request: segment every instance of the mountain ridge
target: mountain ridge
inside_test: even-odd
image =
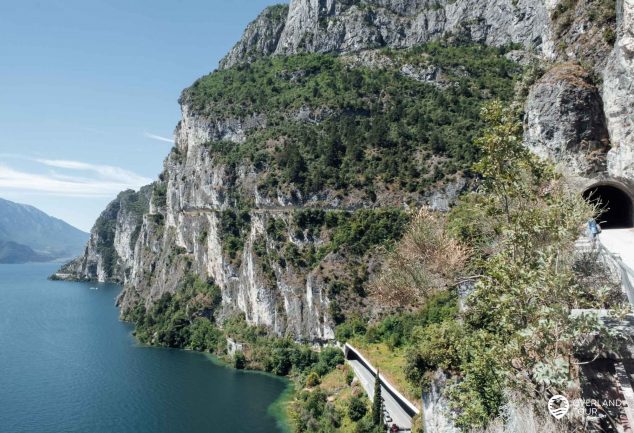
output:
[[[18,260],[18,262],[31,261],[43,261],[66,260],[81,254],[89,235],[58,218],[53,217],[31,205],[17,203],[0,198],[0,242],[3,242],[3,253],[1,261],[5,262]]]

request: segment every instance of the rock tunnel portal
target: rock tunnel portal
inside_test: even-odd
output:
[[[590,187],[583,192],[583,197],[590,202],[599,204],[603,211],[598,218],[602,228],[608,229],[615,228],[630,228],[634,226],[634,211],[633,207],[632,196],[623,189],[618,186],[610,184],[598,184]]]

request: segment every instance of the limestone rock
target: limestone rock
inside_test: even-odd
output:
[[[546,73],[531,89],[527,100],[526,111],[525,141],[528,147],[540,156],[546,157],[564,166],[567,170],[579,175],[587,175],[605,171],[605,159],[609,146],[609,139],[604,116],[601,97],[597,88],[592,82],[589,73],[580,66],[568,63],[556,66]]]
[[[534,2],[530,0],[495,0],[491,1],[455,0],[372,0],[361,3],[348,0],[291,0],[285,23],[281,22],[280,14],[273,19],[267,19],[267,11],[250,25],[244,36],[220,64],[222,68],[249,61],[255,57],[273,54],[294,54],[302,52],[347,53],[381,47],[404,48],[446,37],[458,40],[499,46],[517,43],[528,49],[536,49],[548,57],[553,57],[555,53],[549,17],[549,11],[545,2]]]
[[[447,210],[458,195],[470,186],[463,178],[412,197],[387,188],[373,192],[373,198],[360,191],[344,196],[326,188],[311,194],[275,187],[266,194],[261,193],[261,174],[247,161],[234,162],[231,166],[214,157],[208,146],[209,142],[242,143],[253,129],[266,129],[273,120],[257,113],[247,113],[241,119],[220,113],[209,117],[191,109],[185,94],[181,99],[182,119],[175,131],[176,145],[165,162],[164,171],[155,186],[119,198],[108,207],[93,232],[84,256],[65,267],[78,278],[124,282],[119,304],[124,311],[140,302],[148,306],[165,294],[177,290],[180,280],[190,272],[213,279],[222,291],[222,316],[243,312],[249,323],[267,326],[278,334],[305,340],[326,340],[334,338],[328,280],[319,269],[340,269],[350,265],[341,255],[330,253],[315,267],[305,273],[274,260],[265,267],[263,258],[276,253],[274,242],[266,228],[272,220],[283,220],[285,238],[291,245],[318,247],[329,239],[299,239],[290,222],[296,209],[308,206],[344,210],[386,206],[427,205],[439,210]],[[558,1],[508,0],[291,0],[290,5],[269,8],[250,24],[243,37],[219,65],[226,69],[262,56],[315,52],[340,54],[349,65],[376,68],[388,67],[391,60],[377,48],[403,48],[439,39],[499,46],[515,43],[524,47],[507,55],[522,65],[538,59],[584,59],[600,32],[585,26],[586,15],[575,9],[571,27],[559,35],[551,20]],[[566,166],[569,171],[585,177],[606,177],[606,151],[609,176],[634,179],[633,109],[634,99],[634,0],[626,0],[622,8],[617,41],[613,52],[599,50],[590,57],[595,69],[604,65],[603,86],[595,85],[590,74],[578,65],[565,64],[554,67],[530,89],[526,110],[526,141],[531,149]],[[250,224],[238,257],[228,258],[221,228],[223,212],[236,207],[235,193],[248,200]],[[404,76],[440,87],[448,86],[443,69],[432,65],[417,66],[405,64],[398,71]],[[326,108],[303,106],[285,115],[297,122],[319,123],[337,114]],[[562,41],[585,41],[581,50],[559,50],[556,45]],[[139,214],[135,202],[148,208]]]
[[[611,176],[634,180],[634,0],[624,0],[619,15],[618,35],[616,43],[603,75],[605,110],[609,132],[613,144],[612,149],[608,155],[608,171]]]
[[[84,255],[63,266],[59,273],[72,275],[71,279],[82,280],[94,280],[100,282],[109,281],[123,283],[127,281],[129,271],[133,265],[135,244],[140,233],[140,226],[143,215],[148,209],[152,189],[152,185],[141,188],[138,192],[130,190],[122,192],[106,208],[99,217],[92,230]]]
[[[231,67],[240,62],[249,62],[260,56],[273,54],[275,50],[282,32],[285,26],[288,10],[288,6],[284,5],[277,5],[266,9],[248,26],[240,40],[224,58],[220,61],[220,68],[223,69]]]

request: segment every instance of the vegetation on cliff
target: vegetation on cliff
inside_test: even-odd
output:
[[[520,391],[530,405],[533,397],[542,404],[552,395],[562,393],[573,395],[579,392],[579,358],[586,359],[611,347],[618,339],[591,313],[572,314],[573,309],[608,308],[619,310],[622,296],[618,287],[599,290],[592,284],[587,284],[578,257],[573,250],[580,228],[597,211],[571,190],[549,165],[533,156],[521,143],[522,127],[516,112],[496,101],[485,108],[482,114],[488,126],[477,142],[483,156],[474,168],[481,174],[482,182],[478,190],[464,196],[447,217],[434,222],[445,227],[426,237],[415,237],[424,221],[417,219],[396,250],[414,262],[403,268],[401,260],[386,261],[384,273],[398,277],[386,288],[380,277],[375,289],[378,296],[387,289],[401,300],[401,309],[408,303],[414,305],[423,300],[428,308],[438,301],[438,296],[447,296],[457,289],[462,293],[464,308],[435,316],[436,320],[419,325],[404,333],[402,326],[388,326],[400,322],[397,315],[385,319],[378,328],[388,332],[372,332],[356,326],[352,333],[362,337],[369,353],[373,344],[390,343],[394,357],[404,357],[406,378],[417,388],[424,387],[439,370],[449,377],[447,393],[456,425],[466,429],[485,426],[498,415],[507,398],[509,389]],[[449,280],[437,265],[443,259],[430,248],[440,238],[447,236],[445,229],[454,240],[453,249],[467,255],[467,261],[460,260]],[[345,323],[337,331],[341,335],[353,324]],[[413,279],[408,269],[414,269],[416,261],[419,266]],[[420,241],[405,248],[412,236]],[[398,347],[398,341],[404,341],[404,349]]]
[[[509,48],[492,48],[473,45],[451,46],[445,43],[434,43],[410,49],[376,51],[374,63],[366,64],[353,57],[313,54],[266,58],[209,74],[183,92],[181,99],[191,113],[221,124],[227,121],[254,122],[254,127],[244,129],[244,141],[211,141],[205,146],[215,164],[223,167],[232,183],[247,166],[255,170],[258,195],[275,201],[280,194],[301,203],[313,197],[329,206],[342,200],[342,210],[298,210],[292,219],[273,215],[265,222],[267,233],[255,239],[254,250],[268,285],[275,286],[280,269],[304,275],[322,265],[330,272],[332,264],[323,264],[324,258],[336,256],[338,271],[326,276],[335,280],[329,283],[330,314],[335,323],[342,322],[365,304],[368,265],[382,248],[388,249],[402,236],[409,214],[401,209],[385,206],[419,205],[424,195],[464,176],[469,177],[470,167],[478,157],[478,149],[471,144],[483,126],[479,113],[482,104],[494,96],[508,102],[521,67],[504,56]],[[220,232],[223,250],[233,265],[240,266],[246,238],[249,233],[255,199],[251,188],[236,181],[228,193],[235,206],[220,212]],[[376,208],[355,210],[344,209],[346,200],[352,203]]]
[[[353,5],[373,31],[356,35],[354,53],[344,49],[340,55],[311,53],[262,57],[276,46],[289,6],[272,7],[262,14],[218,70],[196,81],[180,98],[191,132],[178,129],[197,143],[182,142],[173,151],[152,196],[155,213],[147,218],[155,243],[146,246],[150,271],[125,315],[136,324],[136,337],[147,343],[212,352],[241,368],[249,368],[292,377],[298,385],[291,411],[297,432],[373,432],[380,423],[380,400],[373,411],[335,348],[313,349],[294,340],[310,326],[320,338],[328,338],[333,323],[337,340],[351,342],[412,400],[441,376],[453,423],[465,431],[485,428],[491,420],[504,425],[503,411],[521,394],[531,408],[556,393],[579,397],[579,364],[616,344],[618,336],[610,333],[588,309],[620,309],[622,294],[613,287],[597,287],[600,264],[575,253],[574,244],[582,226],[597,211],[569,189],[553,167],[531,155],[522,142],[522,117],[512,97],[524,98],[542,71],[536,66],[518,82],[524,64],[540,54],[508,51],[535,44],[559,60],[573,58],[583,64],[574,68],[598,71],[617,39],[615,0],[560,0],[542,9],[526,3],[494,14],[496,23],[477,13],[472,21],[458,20],[461,29],[447,40],[405,49],[367,49],[380,45],[404,46],[383,40],[368,44],[368,34],[387,39],[385,28],[411,36],[406,12],[393,21],[371,5],[343,2],[335,12],[317,10],[319,30],[350,30],[342,11]],[[213,271],[243,286],[263,288],[251,298],[263,305],[286,335],[280,338],[264,327],[250,326],[234,305],[221,306],[221,291],[210,278],[194,276],[210,271],[211,254],[223,254]],[[97,222],[97,250],[109,275],[114,274],[117,258],[114,246],[115,223],[106,219]],[[473,186],[446,215],[419,208],[439,195],[457,195]],[[192,205],[214,214],[215,218],[200,218],[176,228],[167,208],[177,214]],[[159,288],[169,293],[154,301],[153,271],[157,265],[173,278]],[[523,41],[524,45],[493,48],[464,42],[468,39]],[[227,338],[239,342],[240,350],[227,355]],[[447,23],[447,17],[436,14],[418,17]],[[311,50],[336,50],[333,45],[318,43]],[[511,22],[512,34],[495,35]],[[199,148],[199,136],[215,136]],[[588,84],[601,86],[598,73]],[[440,11],[447,5],[435,4],[429,10]],[[176,190],[182,200],[168,200]]]
[[[127,313],[125,318],[135,323],[135,335],[141,342],[169,347],[188,348],[203,351],[215,352],[220,348],[224,348],[225,342],[222,335],[214,325],[214,313],[221,301],[220,289],[211,281],[204,281],[191,274],[181,282],[181,286],[174,294],[166,293],[148,309],[141,303]]]
[[[211,142],[209,147],[219,160],[234,164],[250,161],[262,175],[259,188],[264,194],[284,185],[292,185],[303,193],[314,193],[327,188],[347,192],[362,190],[371,200],[376,189],[389,185],[411,192],[421,193],[431,184],[468,167],[477,159],[477,150],[470,144],[483,125],[478,113],[482,102],[492,97],[509,100],[513,92],[513,79],[519,71],[519,66],[503,57],[506,50],[479,46],[453,47],[441,44],[429,44],[412,50],[383,52],[384,64],[379,67],[351,66],[341,58],[332,55],[306,54],[284,57],[272,57],[218,71],[200,79],[184,92],[181,99],[194,113],[214,119],[227,118],[246,119],[253,116],[264,116],[266,127],[248,131],[245,143]],[[440,82],[423,78],[428,67],[443,77]],[[420,72],[421,79],[406,75],[400,70],[405,66]]]
[[[295,342],[289,338],[282,339],[272,336],[266,328],[247,325],[242,315],[233,316],[224,322],[221,329],[214,316],[221,301],[221,290],[211,281],[204,281],[193,274],[188,274],[174,294],[166,293],[148,309],[141,303],[127,313],[125,318],[135,324],[134,334],[141,342],[161,346],[192,349],[212,353],[222,357],[226,356],[227,338],[231,338],[243,344],[243,350],[236,352],[234,362],[237,368],[246,368],[265,371],[282,376],[291,375],[305,381],[312,374],[321,377],[343,362],[343,353],[337,348],[327,348],[317,353],[307,346]]]
[[[573,247],[583,224],[597,211],[571,190],[549,165],[530,154],[521,144],[521,125],[517,112],[496,102],[485,107],[482,114],[488,126],[477,142],[483,156],[475,167],[482,179],[480,189],[464,196],[456,207],[445,217],[423,212],[415,218],[371,285],[372,294],[384,300],[388,294],[397,300],[392,304],[400,309],[414,308],[414,312],[392,312],[370,327],[365,318],[350,318],[336,328],[339,341],[351,340],[394,383],[414,399],[439,372],[448,378],[446,392],[455,424],[464,429],[484,427],[499,415],[502,407],[518,412],[518,402],[508,400],[521,397],[534,422],[549,423],[534,414],[546,411],[544,403],[553,394],[579,395],[579,364],[618,344],[619,336],[606,328],[593,313],[572,314],[573,309],[612,308],[618,315],[624,298],[617,286],[596,288],[597,278],[587,282],[588,258],[574,254]],[[539,406],[534,412],[529,408],[534,404]]]
[[[345,195],[359,195],[367,203],[375,202],[381,192],[419,198],[433,183],[441,183],[470,168],[480,155],[473,142],[485,125],[479,114],[483,103],[493,97],[510,101],[519,66],[503,57],[507,50],[477,46],[450,47],[444,44],[431,44],[409,50],[385,50],[378,53],[379,65],[357,66],[354,59],[314,54],[268,58],[216,72],[199,80],[180,99],[197,115],[213,119],[265,117],[266,127],[246,130],[245,142],[209,142],[206,147],[216,163],[225,165],[229,172],[244,164],[252,164],[258,175],[258,192],[265,195],[279,190],[296,191],[303,195],[329,190]],[[384,342],[391,348],[405,352],[416,343],[417,329],[440,324],[457,316],[453,262],[438,271],[438,278],[430,280],[420,302],[411,303],[413,312],[392,316],[369,329],[360,300],[379,285],[368,286],[368,263],[387,255],[394,268],[406,262],[408,240],[414,243],[436,234],[418,230],[425,216],[417,216],[418,224],[407,229],[411,215],[401,208],[379,207],[374,209],[342,210],[299,209],[289,218],[272,216],[265,221],[266,239],[255,239],[254,250],[265,272],[275,281],[274,269],[292,267],[302,274],[316,268],[328,254],[335,254],[345,267],[332,276],[328,290],[331,317],[338,324],[337,335],[341,340],[362,336],[371,344]],[[213,283],[189,275],[173,294],[166,294],[148,308],[141,302],[126,314],[136,325],[136,335],[142,342],[207,351],[224,356],[227,336],[245,345],[231,360],[237,368],[250,368],[293,377],[301,387],[320,387],[343,361],[337,349],[324,349],[318,354],[288,338],[273,338],[265,328],[248,326],[240,315],[218,319],[219,289]],[[331,391],[297,394],[294,411],[298,431],[370,431],[374,428],[370,413],[355,393],[341,408],[324,401]],[[238,183],[231,193],[236,206],[219,212],[222,249],[234,263],[239,260],[251,222],[251,198],[242,194]],[[446,233],[437,238],[437,247],[448,247],[447,253],[456,252],[457,243]],[[165,205],[165,183],[155,186],[154,203],[158,209]],[[419,263],[412,263],[402,268],[412,270]],[[405,234],[402,246],[393,246]]]
[[[133,248],[139,234],[141,222],[144,214],[149,211],[148,194],[149,187],[144,187],[137,192],[132,190],[122,191],[117,197],[99,217],[96,221],[93,230],[96,235],[97,242],[96,251],[101,257],[103,262],[102,264],[105,274],[113,278],[118,274],[117,263],[119,258],[114,243],[118,214],[121,212],[125,212],[133,222],[133,225],[137,227],[130,239],[130,247]]]

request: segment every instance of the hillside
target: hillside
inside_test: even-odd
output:
[[[278,334],[318,340],[332,338],[335,325],[347,315],[374,314],[375,307],[359,294],[380,260],[375,251],[399,239],[399,226],[385,226],[381,212],[398,212],[423,205],[446,211],[458,195],[472,186],[471,166],[480,156],[472,141],[483,130],[479,112],[484,102],[494,99],[510,101],[517,87],[527,95],[527,145],[580,176],[582,182],[628,172],[627,143],[610,143],[609,132],[623,123],[605,114],[614,98],[603,100],[602,92],[612,81],[595,79],[598,73],[611,74],[615,66],[606,48],[613,42],[601,29],[615,29],[615,14],[604,1],[592,1],[555,11],[541,3],[500,1],[498,12],[453,1],[430,9],[415,2],[365,2],[363,6],[341,1],[317,10],[307,1],[297,0],[287,6],[270,7],[253,22],[218,70],[200,79],[180,95],[183,117],[176,130],[176,145],[166,160],[164,171],[154,186],[147,216],[127,220],[110,211],[116,231],[103,238],[95,229],[87,257],[91,264],[80,271],[82,278],[111,279],[127,283],[120,302],[124,313],[139,303],[149,306],[164,294],[177,291],[178,283],[189,272],[215,281],[223,290],[222,318],[242,311],[249,323],[268,326]],[[121,268],[114,272],[101,252],[116,250]],[[337,234],[335,221],[347,221],[359,234]],[[586,19],[590,29],[581,40],[572,23]],[[558,49],[576,37],[575,52]],[[586,58],[585,66],[559,67]],[[437,27],[419,27],[422,19]],[[587,9],[595,11],[591,21],[584,13]],[[629,76],[620,74],[619,84]]]
[[[45,255],[36,252],[32,249],[26,246],[10,241],[0,241],[0,263],[7,264],[14,264],[32,262],[44,262],[49,261],[52,259]]]
[[[447,423],[447,432],[484,426],[501,411],[511,385],[541,397],[570,384],[578,384],[579,374],[571,365],[579,334],[586,337],[592,324],[570,323],[571,308],[612,308],[623,300],[608,290],[610,299],[600,299],[580,273],[572,250],[580,227],[594,214],[581,194],[604,183],[634,192],[630,107],[632,103],[634,3],[594,0],[550,2],[513,0],[420,2],[403,0],[339,1],[291,0],[290,5],[267,8],[248,28],[217,70],[197,80],[180,96],[182,118],[175,130],[175,142],[158,180],[138,193],[124,192],[108,206],[93,229],[86,255],[61,270],[74,278],[123,282],[124,288],[118,302],[123,318],[135,323],[137,338],[146,343],[225,353],[225,336],[247,344],[248,350],[233,359],[237,365],[293,376],[311,388],[334,367],[297,343],[321,343],[354,339],[379,360],[387,354],[398,382],[407,381],[417,393],[436,373],[451,384],[432,421]],[[335,431],[336,421],[324,394],[298,393],[297,431]],[[551,325],[580,331],[574,336],[549,335]],[[549,291],[561,294],[561,302],[548,302]],[[347,427],[363,432],[362,417]],[[563,346],[548,343],[561,337]]]
[[[2,256],[0,263],[19,263],[29,261],[48,261],[66,259],[80,255],[84,250],[89,235],[75,228],[61,220],[50,216],[31,206],[16,203],[6,200],[0,199],[0,242],[2,242]]]
[[[470,143],[483,125],[478,114],[482,104],[494,97],[509,101],[521,66],[504,57],[508,49],[473,46],[452,47],[443,43],[412,49],[377,52],[372,55],[380,67],[365,64],[359,57],[309,54],[261,60],[214,73],[199,80],[181,95],[184,118],[177,129],[177,145],[165,161],[165,170],[153,188],[149,213],[132,224],[121,215],[113,223],[121,235],[141,230],[136,245],[114,244],[123,263],[127,263],[126,288],[120,300],[123,312],[173,291],[189,272],[214,280],[223,290],[222,316],[229,317],[242,310],[250,323],[270,326],[276,333],[304,339],[330,339],[334,334],[334,326],[347,314],[371,309],[360,287],[370,276],[377,249],[397,240],[408,217],[403,207],[426,204],[444,210],[470,182],[469,167],[478,157]],[[83,271],[83,276],[114,278],[102,259],[91,273]],[[106,242],[98,226],[94,227],[91,245]],[[89,255],[100,256],[99,249],[89,251]]]

